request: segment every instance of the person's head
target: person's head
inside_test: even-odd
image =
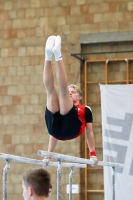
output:
[[[45,197],[47,199],[49,196],[49,189],[51,186],[51,178],[49,173],[44,169],[40,168],[41,169],[32,169],[26,172],[22,175],[22,182],[23,194],[24,200],[30,200],[34,198],[35,199],[41,197],[39,198]]]
[[[76,85],[72,84],[68,86],[69,94],[71,98],[74,103],[79,103],[82,98],[82,90]]]

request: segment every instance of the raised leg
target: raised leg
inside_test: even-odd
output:
[[[54,77],[52,67],[51,61],[52,57],[52,49],[55,43],[56,36],[50,36],[47,40],[45,50],[45,61],[44,65],[43,80],[46,90],[47,96],[47,104],[46,102],[47,106],[48,110],[49,110],[53,113],[57,112],[58,110],[59,112],[59,102],[56,89],[55,90],[54,81]]]
[[[69,95],[68,87],[67,82],[67,77],[66,72],[62,58],[61,51],[61,40],[60,36],[57,36],[55,40],[55,44],[52,50],[55,56],[55,60],[57,61],[56,64],[56,77],[58,86],[59,98],[59,109],[61,114],[64,115],[68,113],[71,109],[73,107],[73,103]]]

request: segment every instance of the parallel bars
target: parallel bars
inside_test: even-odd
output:
[[[6,165],[3,170],[3,200],[7,200],[7,172],[10,168],[10,161],[14,161],[22,163],[33,164],[37,165],[46,166],[46,163],[47,162],[34,159],[28,158],[17,156],[12,155],[8,154],[0,153],[0,158],[6,160]],[[81,164],[69,163],[53,162],[49,162],[49,164],[47,165],[57,167],[58,165],[57,172],[58,176],[57,195],[58,193],[57,198],[59,200],[61,196],[60,194],[61,194],[60,190],[61,186],[61,169],[62,167],[71,168],[71,170],[69,176],[69,187],[70,185],[69,194],[69,199],[72,200],[72,174],[73,176],[72,170],[75,168],[86,168],[86,164]]]
[[[80,158],[71,156],[69,156],[62,154],[53,153],[40,150],[39,149],[37,153],[39,157],[40,156],[45,157],[45,156],[49,158],[53,158],[57,159],[60,163],[64,160],[72,162],[82,163],[85,164],[89,164],[93,166],[94,165],[94,161],[89,159]],[[115,168],[123,168],[124,166],[124,164],[115,163],[109,162],[99,161],[97,166],[105,166],[112,167],[113,171],[112,180],[112,200],[115,200]],[[60,198],[58,199],[58,197],[57,195],[57,200],[58,200],[60,200]]]

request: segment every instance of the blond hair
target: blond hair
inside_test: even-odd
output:
[[[81,97],[83,94],[82,90],[76,85],[72,84],[67,87],[69,88],[74,88],[79,94]]]

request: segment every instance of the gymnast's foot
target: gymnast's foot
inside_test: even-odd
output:
[[[56,36],[49,36],[46,42],[45,51],[45,60],[50,61],[52,60],[52,54],[53,54],[52,50],[55,44]]]
[[[52,52],[53,52],[55,56],[55,60],[57,61],[62,60],[61,47],[61,37],[58,35],[55,40],[55,44],[53,48],[52,47]]]

